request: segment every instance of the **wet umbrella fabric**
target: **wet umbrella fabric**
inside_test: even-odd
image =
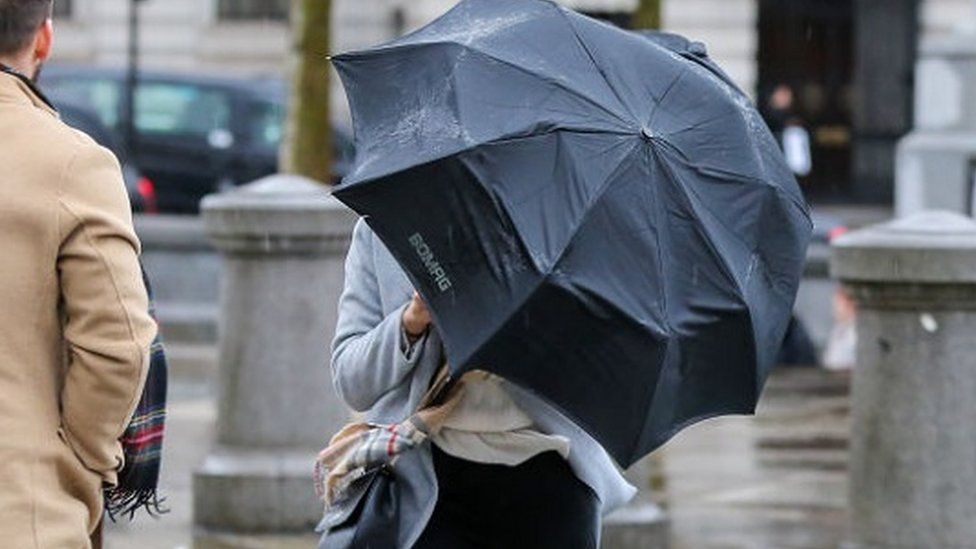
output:
[[[356,165],[334,195],[364,216],[404,269],[430,306],[455,374],[477,368],[490,370],[546,398],[597,439],[626,467],[691,423],[720,414],[752,413],[789,321],[811,227],[802,196],[765,124],[744,96],[703,55],[668,37],[647,37],[614,28],[542,0],[465,0],[433,24],[390,44],[334,58],[350,99],[356,133]]]

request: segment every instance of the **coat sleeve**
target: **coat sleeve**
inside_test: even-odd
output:
[[[362,412],[369,410],[382,396],[400,384],[419,362],[430,339],[426,337],[411,349],[406,348],[402,336],[402,316],[406,303],[384,317],[374,260],[372,232],[361,219],[354,230],[352,243],[346,260],[344,290],[339,302],[336,336],[333,343],[331,364],[334,386],[340,397],[355,411]]]
[[[62,433],[86,467],[100,474],[106,483],[114,484],[124,459],[119,439],[131,418],[142,392],[148,370],[150,347],[158,328],[148,312],[148,299],[138,260],[140,248],[132,223],[131,210],[118,163],[109,152],[92,144],[86,144],[78,150],[65,172],[59,192],[58,221],[61,241],[57,261],[64,314],[64,336],[68,353],[67,370],[61,396]]]

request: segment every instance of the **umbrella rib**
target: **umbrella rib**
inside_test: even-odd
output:
[[[665,225],[665,230],[656,230],[654,234],[657,247],[658,273],[656,273],[660,280],[665,281],[667,280],[664,270],[665,261],[663,249],[661,242],[661,233],[670,228]],[[663,283],[658,294],[664,310],[664,317],[666,320],[668,333],[673,332],[673,327],[670,321],[671,301]],[[660,189],[655,185],[650,185],[650,187],[655,205],[659,207],[665,202],[660,200],[658,194]],[[649,165],[649,159],[654,153],[650,147],[644,149],[644,159]],[[670,233],[665,237],[670,241],[671,237]],[[651,225],[650,220],[647,225]]]
[[[555,268],[565,256],[571,244],[575,239],[587,218],[583,215],[572,230],[566,244],[559,254],[552,262],[548,269],[545,269],[533,288],[526,294],[528,299],[537,294],[540,290],[553,276]],[[594,204],[601,200],[606,191],[615,180],[615,176],[620,173],[629,160],[633,160],[632,155],[625,155],[623,160],[613,169],[601,185],[599,190],[594,195],[586,210],[590,210]],[[490,333],[496,333],[503,328],[522,309],[521,305],[510,310],[499,324],[492,329]],[[488,342],[486,341],[466,357],[462,362],[469,361],[474,357],[479,355]],[[638,140],[632,148],[636,149],[641,145]],[[519,238],[519,242],[523,247],[527,247],[523,240]],[[504,138],[490,143],[496,143],[505,142]],[[576,133],[606,133],[604,132],[572,132]],[[521,137],[513,137],[508,140],[515,140]],[[560,130],[554,130],[546,133],[553,133]]]
[[[788,193],[783,189],[764,180],[759,178],[738,173],[702,166],[685,161],[686,165],[702,174],[706,174],[710,171],[728,178],[744,182],[755,182],[770,188],[778,194],[782,196],[803,213],[812,226],[808,206],[799,199]]]
[[[753,254],[757,254],[756,250],[743,241],[739,236],[737,232],[729,228],[723,220],[718,216],[703,202],[698,197],[698,193],[692,188],[686,188],[672,171],[667,163],[662,161],[660,163],[672,184],[677,187],[690,203],[697,204],[739,242]],[[732,270],[721,254],[717,253],[715,246],[707,232],[703,230],[702,235],[713,255],[719,259],[719,263],[723,271],[739,291],[739,296],[745,305],[745,288],[741,287],[736,277],[732,274]],[[766,191],[790,198],[781,188],[764,182],[756,178],[741,178],[763,183]],[[786,303],[790,302],[789,296],[783,296],[779,288],[774,284],[770,284],[770,289],[775,295]],[[769,278],[768,268],[762,268],[760,275]],[[804,209],[800,208],[807,216],[808,223],[812,224]],[[692,210],[693,215],[699,215],[694,210],[694,204]],[[659,150],[655,149],[655,155],[659,154]],[[671,144],[662,141],[666,146]],[[691,200],[693,195],[696,200]]]
[[[704,59],[696,55],[688,55],[682,54],[682,57],[690,61],[700,68],[705,70],[708,74],[715,77],[744,97],[748,97],[746,95],[732,79],[717,65],[708,57]]]
[[[572,130],[562,129],[551,129],[551,130],[527,136],[523,135],[514,135],[502,137],[477,146],[492,145],[499,145],[542,136],[561,133],[581,135],[594,134],[604,135],[608,132],[598,131]],[[631,157],[630,153],[622,155],[623,159],[610,172],[601,184],[597,191],[593,193],[591,201],[582,208],[588,212],[596,202],[598,202]],[[544,274],[543,279],[552,274],[553,267],[558,264],[567,251],[569,244],[573,241],[586,220],[586,215],[583,215],[570,232],[564,247],[551,262]],[[614,144],[612,148],[626,145],[626,140]],[[641,142],[637,141],[630,147],[635,151],[639,146]],[[458,156],[468,151],[463,151],[453,156]],[[466,164],[463,158],[462,162]]]
[[[570,232],[565,245],[557,257],[553,260],[547,276],[552,274],[553,268],[559,264],[565,256],[569,249],[572,243],[576,238],[584,225],[594,205],[601,200],[618,175],[629,161],[633,161],[633,156],[629,154],[624,156],[623,160],[611,171],[595,193],[589,204],[585,208],[586,214],[580,217],[580,218]],[[634,151],[641,145],[641,141],[636,141],[633,146]]]
[[[718,258],[718,262],[724,274],[735,286],[738,290],[739,296],[742,299],[745,293],[743,288],[739,284],[730,267],[722,255],[718,252],[714,243],[709,235],[703,231],[699,231],[703,239],[714,257]],[[670,168],[668,163],[659,158],[658,162],[667,178],[682,194],[690,204],[692,201],[687,190],[681,183],[679,179]],[[699,216],[692,205],[691,212],[696,218]],[[653,150],[656,157],[661,153],[656,147]],[[668,142],[662,142],[666,145],[670,145]],[[699,222],[696,226],[700,225],[700,219]]]
[[[664,145],[670,150],[676,153],[676,157],[686,166],[703,175],[717,174],[723,177],[743,182],[754,182],[772,188],[778,193],[782,195],[796,207],[803,212],[808,219],[810,218],[808,207],[798,198],[788,193],[780,187],[772,184],[767,181],[760,178],[733,171],[709,167],[691,161],[680,148],[668,140],[659,137],[654,140]],[[670,135],[676,135],[681,132],[690,130],[692,128],[685,128],[676,133]]]
[[[744,248],[749,249],[750,253],[758,255],[758,250],[750,246],[740,238],[738,234],[733,230],[706,204],[700,199],[699,194],[695,189],[688,189],[687,192],[694,196],[705,211],[730,234],[734,235],[736,239],[740,241]],[[781,298],[788,302],[791,298],[782,295],[779,287],[774,284],[770,284],[770,289]],[[778,188],[767,185],[766,190],[767,193],[771,192],[776,193]],[[762,272],[769,280],[769,268],[763,268]],[[767,265],[764,258],[761,264]]]
[[[568,12],[565,8],[556,5],[556,7],[570,29],[577,42],[583,50],[590,61],[593,67],[600,75],[611,92],[617,100],[619,104],[629,111],[627,104],[616,89],[610,82],[605,72],[597,62],[592,52],[580,35],[572,21]],[[636,119],[631,111],[627,113]]]
[[[659,112],[664,101],[681,80],[683,79],[690,69],[685,67],[679,75],[670,83],[665,91],[657,101],[651,113],[647,123],[651,128],[655,119],[658,112]]]
[[[427,164],[443,161],[453,156],[464,154],[486,145],[497,144],[561,132],[585,135],[610,135],[633,136],[631,132],[620,131],[616,132],[600,129],[574,128],[570,127],[564,128],[552,127],[543,131],[532,133],[523,130],[509,133],[477,143],[469,143],[462,147],[450,150],[428,159],[423,159],[418,163]],[[383,179],[417,165],[413,162],[410,166],[398,167],[361,179],[357,179],[351,176],[359,169],[355,169],[340,183],[339,188],[344,188],[350,186]]]
[[[672,132],[665,135],[668,137],[673,137],[681,135],[689,131],[701,128],[703,126],[712,122],[726,118],[730,114],[724,113],[706,119]]]
[[[753,254],[757,253],[755,249],[742,239],[736,231],[732,229],[706,204],[701,200],[698,192],[693,188],[689,188],[682,184],[665,162],[661,162],[669,178],[676,187],[680,189],[690,203],[697,204],[741,244],[746,249]],[[723,268],[739,290],[742,296],[745,292],[745,288],[740,287],[738,282],[732,273],[732,269],[715,249],[714,244],[706,232],[702,233],[715,257],[718,257]],[[762,183],[767,192],[773,192],[781,196],[785,195],[781,189],[755,178],[746,178],[752,181]],[[774,285],[773,291],[779,294]],[[696,166],[690,166],[693,170]]]
[[[465,45],[461,45],[467,50],[509,67],[515,70],[541,80],[567,92],[571,95],[580,99],[619,120],[625,128],[630,129],[630,125],[625,117],[614,111],[605,105],[601,104],[597,100],[557,79],[547,77],[528,68],[519,65],[482,50]]]

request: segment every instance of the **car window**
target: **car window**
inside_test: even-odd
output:
[[[260,102],[253,106],[253,115],[249,122],[249,142],[256,146],[261,147],[277,149],[283,139],[286,111],[283,104],[271,102]]]
[[[103,125],[111,129],[119,129],[121,90],[118,82],[108,79],[76,78],[57,78],[43,81],[43,87],[53,100],[86,108],[96,114]]]
[[[177,136],[187,138],[210,140],[216,132],[228,132],[231,113],[230,99],[228,94],[218,90],[187,84],[145,82],[140,84],[136,96],[136,108],[135,125],[140,134],[146,136]]]

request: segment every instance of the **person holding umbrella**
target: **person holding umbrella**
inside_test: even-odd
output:
[[[433,548],[500,547],[598,548],[600,516],[630,500],[636,490],[625,481],[601,446],[574,424],[537,397],[485,372],[467,374],[461,399],[431,443],[401,456],[395,467],[406,494],[402,499],[399,547]],[[345,291],[341,297],[332,363],[335,386],[341,397],[356,411],[367,412],[371,422],[396,423],[410,415],[445,359],[439,333],[432,323],[431,314],[394,258],[364,221],[356,226],[346,264]],[[323,547],[330,547],[327,534]]]
[[[389,44],[333,58],[349,97],[356,133],[357,162],[333,195],[363,216],[350,250],[332,362],[333,378],[341,396],[370,422],[344,428],[320,456],[326,511],[323,547],[591,547],[598,543],[599,516],[634,495],[609,457],[627,468],[689,425],[718,415],[753,413],[788,326],[812,228],[808,208],[776,142],[747,96],[708,58],[703,46],[673,36],[630,33],[590,19],[548,0],[464,0],[437,21]],[[399,527],[395,541],[377,543],[393,522]],[[455,390],[442,389],[443,363]]]

